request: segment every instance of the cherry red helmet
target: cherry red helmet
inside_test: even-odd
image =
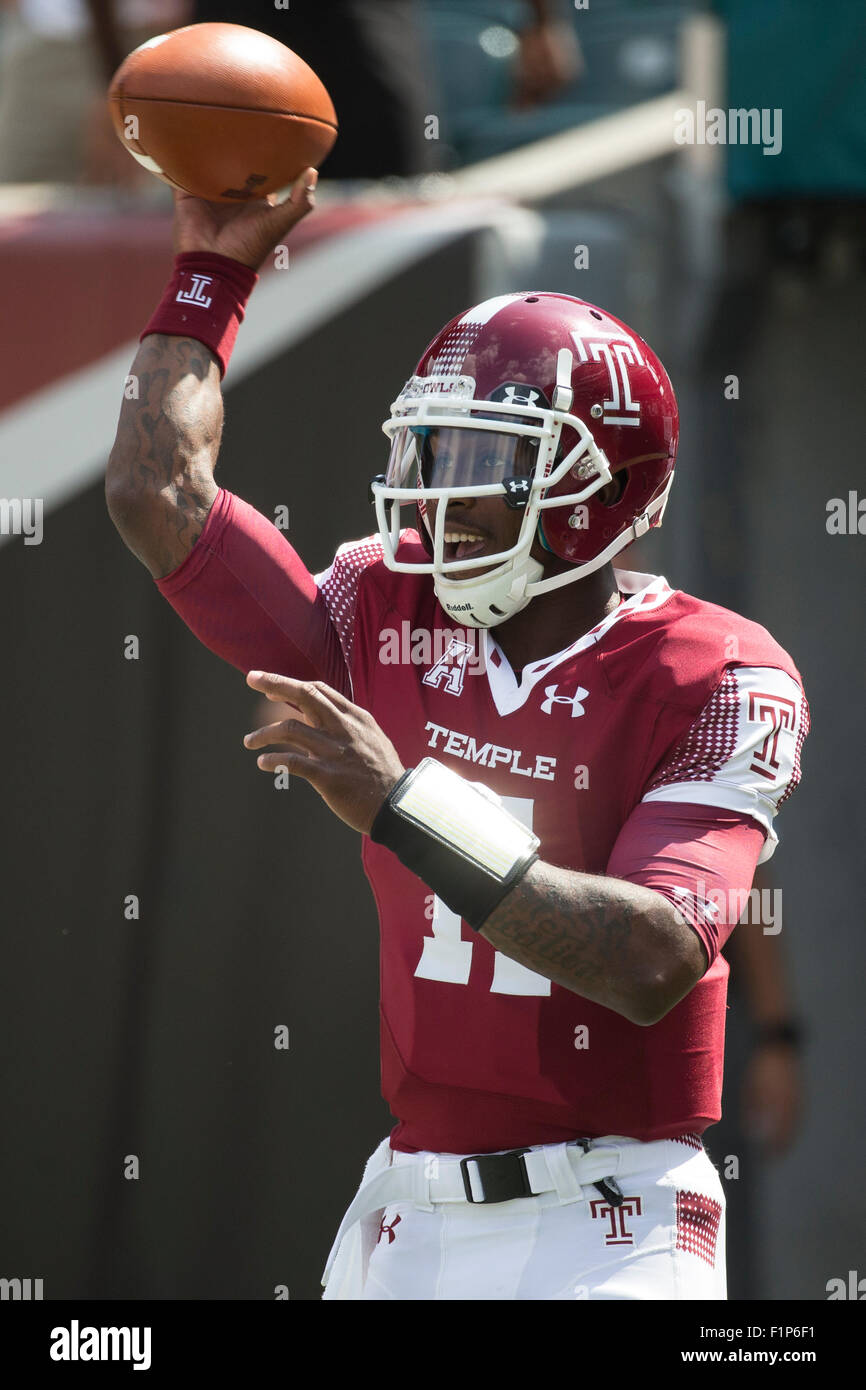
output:
[[[440,603],[463,624],[492,627],[521,609],[535,596],[592,573],[649,528],[660,524],[673,476],[678,438],[678,409],[669,377],[655,353],[631,328],[602,309],[565,294],[526,291],[489,299],[451,320],[426,349],[382,428],[392,441],[387,472],[372,484],[386,561],[391,569],[432,573]],[[518,540],[509,550],[472,559],[445,553],[446,515],[450,498],[496,494],[523,513]],[[430,559],[420,564],[397,559],[403,507],[412,506]],[[572,567],[550,576],[529,552],[537,537],[542,547]],[[604,500],[597,494],[618,475],[623,479],[618,496]],[[436,526],[429,525],[427,501],[437,499]]]

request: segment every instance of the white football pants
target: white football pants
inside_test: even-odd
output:
[[[720,1177],[697,1137],[644,1143],[617,1135],[593,1140],[588,1154],[574,1144],[532,1146],[526,1160],[534,1195],[487,1205],[462,1198],[463,1174],[455,1171],[460,1155],[397,1152],[384,1140],[367,1162],[362,1183],[335,1242],[325,1275],[323,1299],[396,1300],[725,1300],[726,1292],[724,1248],[725,1200]],[[624,1200],[615,1206],[593,1184],[602,1176],[614,1178]],[[400,1195],[387,1200],[397,1173]]]

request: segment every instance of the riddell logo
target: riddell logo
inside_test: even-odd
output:
[[[465,604],[448,604],[447,607],[449,612],[460,612],[471,611],[472,604],[467,603]]]

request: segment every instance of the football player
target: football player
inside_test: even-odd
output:
[[[465,310],[435,335],[389,410],[387,465],[371,487],[378,533],[341,545],[327,571],[313,577],[280,530],[214,480],[222,420],[221,381],[258,265],[312,205],[315,172],[306,171],[285,204],[228,209],[176,194],[176,270],[145,332],[132,370],[141,383],[137,400],[124,399],[106,487],[111,516],[168,601],[206,646],[245,672],[251,688],[296,712],[245,737],[266,772],[283,765],[312,784],[336,815],[358,831],[381,922],[381,1050],[383,1091],[397,1123],[371,1156],[335,1241],[323,1279],[326,1299],[724,1299],[724,1191],[700,1136],[720,1115],[727,966],[720,951],[740,914],[757,864],[774,852],[776,811],[797,783],[808,710],[794,662],[760,625],[670,587],[664,578],[613,568],[616,554],[662,520],[678,449],[678,404],[663,364],[635,331],[604,310],[561,293],[511,292]]]

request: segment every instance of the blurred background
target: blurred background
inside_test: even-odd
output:
[[[317,1299],[326,1256],[365,1159],[394,1123],[378,1094],[377,923],[354,837],[302,782],[278,792],[240,744],[258,714],[241,676],[196,645],[118,538],[105,511],[101,480],[137,338],[171,273],[171,193],[123,151],[107,120],[104,90],[120,60],[147,37],[188,22],[223,20],[264,28],[306,58],[332,92],[342,133],[321,171],[317,210],[290,239],[289,271],[263,271],[225,381],[226,423],[217,479],[273,517],[288,508],[288,537],[314,572],[326,567],[339,543],[374,529],[366,485],[385,460],[381,421],[424,347],[448,318],[484,297],[514,289],[560,290],[603,305],[648,338],[667,366],[681,403],[681,455],[665,525],[619,559],[766,625],[799,665],[813,712],[800,789],[779,817],[780,847],[758,884],[779,910],[734,932],[723,1121],[704,1136],[729,1194],[729,1295],[735,1299],[826,1299],[828,1281],[863,1267],[866,1203],[857,1150],[866,1130],[860,992],[866,961],[862,930],[863,474],[863,324],[866,312],[866,12],[858,0],[720,0],[714,4],[644,0],[306,0],[185,4],[167,0],[7,0],[0,6],[0,590],[4,629],[2,847],[2,1278],[43,1279],[44,1298]]]

